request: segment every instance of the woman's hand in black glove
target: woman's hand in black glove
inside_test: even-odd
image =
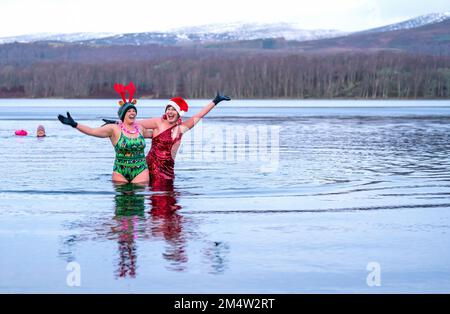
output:
[[[59,114],[58,117],[59,121],[64,124],[67,125],[69,125],[75,128],[76,126],[77,128],[78,123],[74,121],[74,120],[71,116],[69,112],[67,112],[67,117],[62,116],[64,115]]]
[[[229,101],[232,99],[229,96],[221,95],[218,91],[217,94],[213,101],[213,102],[216,106],[219,102],[226,100],[224,101]]]
[[[102,126],[109,124],[117,124],[120,122],[116,120],[106,119],[101,119],[105,122]]]

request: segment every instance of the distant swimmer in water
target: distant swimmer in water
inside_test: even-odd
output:
[[[15,133],[16,136],[27,136],[28,134],[29,133],[25,130],[21,129],[20,130],[16,130]]]
[[[36,136],[39,137],[45,137],[46,135],[44,126],[40,125],[37,127]]]
[[[92,136],[103,138],[109,137],[116,153],[112,176],[112,180],[117,183],[129,183],[148,184],[149,178],[149,173],[145,157],[145,138],[151,138],[151,132],[136,123],[137,110],[135,106],[137,102],[133,97],[136,90],[134,85],[131,81],[126,87],[117,83],[113,86],[122,99],[119,103],[120,107],[118,111],[118,116],[121,122],[117,124],[107,124],[97,128],[92,128],[88,126],[80,124],[74,121],[69,112],[67,112],[67,117],[58,114],[59,121],[65,125],[69,125],[83,133]],[[126,91],[129,95],[128,102],[126,99]]]

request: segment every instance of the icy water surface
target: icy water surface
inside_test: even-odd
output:
[[[2,169],[0,188],[0,292],[55,292],[246,293],[359,292],[450,292],[450,108],[446,102],[382,101],[237,101],[221,104],[194,130],[185,135],[176,163],[174,191],[163,192],[132,185],[117,187],[110,182],[114,152],[109,140],[90,137],[59,123],[55,116],[68,110],[81,123],[99,127],[101,117],[115,117],[117,108],[113,100],[0,100],[0,162]],[[165,101],[143,100],[138,105],[138,117],[161,116]],[[68,286],[67,279],[73,272],[73,264],[80,267],[80,286]],[[33,136],[38,124],[45,125],[48,136],[40,140]],[[193,101],[188,116],[198,111],[207,101]],[[32,136],[18,137],[13,135],[15,129],[27,129]],[[152,144],[148,139],[146,153]]]

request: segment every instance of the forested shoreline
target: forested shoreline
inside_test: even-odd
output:
[[[188,98],[209,98],[219,89],[236,98],[270,99],[283,98],[308,99],[335,98],[380,99],[396,98],[403,99],[450,99],[450,56],[432,56],[389,51],[369,52],[304,53],[296,51],[273,52],[195,49],[148,47],[130,48],[105,48],[101,50],[91,48],[44,45],[38,48],[25,45],[3,45],[0,49],[0,97],[52,98],[116,98],[113,88],[115,82],[126,83],[133,80],[137,87],[137,97],[166,98],[178,95]]]

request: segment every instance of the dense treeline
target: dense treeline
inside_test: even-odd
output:
[[[84,59],[69,49],[64,50],[62,57],[48,57],[49,52],[44,50],[32,55],[33,59],[28,58],[16,58],[17,62],[12,62],[15,56],[0,52],[0,97],[64,97],[69,98],[116,97],[113,90],[114,81],[126,83],[131,80],[136,83],[139,97],[166,98],[179,95],[189,98],[210,98],[218,88],[235,98],[450,98],[450,57],[442,57],[389,52],[369,53],[302,54],[293,52],[272,53],[227,52],[186,50],[182,53],[176,48],[170,48],[175,52],[166,54],[163,49],[156,53],[146,53],[154,57],[145,57],[144,49],[137,49],[139,58],[119,61],[106,58],[98,58],[94,63],[91,57]]]

